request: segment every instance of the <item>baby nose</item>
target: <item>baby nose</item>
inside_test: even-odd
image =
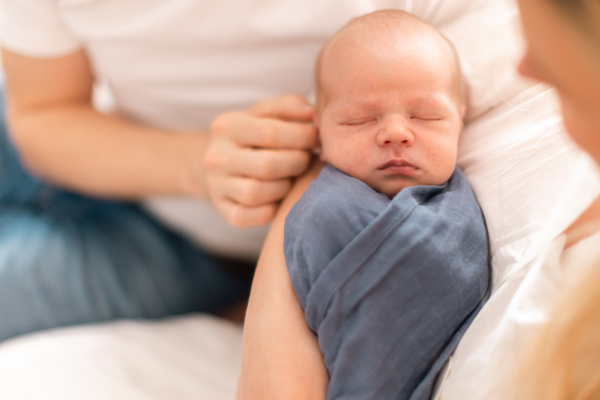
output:
[[[413,144],[414,140],[414,135],[411,130],[408,123],[402,119],[398,118],[394,118],[384,125],[377,135],[377,144],[380,146],[387,146],[393,144],[402,144],[409,146]]]

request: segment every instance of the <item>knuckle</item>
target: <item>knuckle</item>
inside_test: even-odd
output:
[[[246,179],[243,183],[241,187],[240,196],[240,202],[247,205],[256,205],[258,201],[258,196],[260,191],[258,186],[258,182],[252,179]]]
[[[214,151],[212,149],[208,149],[205,153],[203,160],[204,165],[208,168],[212,168],[216,166],[218,162],[218,156],[216,156]]]
[[[213,147],[209,147],[206,151],[203,158],[203,162],[205,166],[210,169],[217,168],[223,164],[223,158],[219,151]]]
[[[266,99],[260,101],[256,103],[251,107],[247,110],[251,115],[258,116],[269,116],[274,113],[272,99]]]
[[[282,101],[283,101],[287,104],[289,104],[293,105],[302,104],[306,102],[302,96],[296,93],[292,93],[286,95],[282,97]]]
[[[248,223],[245,210],[242,206],[238,205],[233,205],[228,212],[227,219],[229,223],[236,227],[246,227]]]
[[[262,114],[266,115],[270,115],[274,113],[274,99],[265,99],[256,104],[258,105],[257,106],[260,110]]]
[[[217,116],[212,122],[210,130],[212,135],[224,135],[228,133],[232,128],[231,118],[233,117],[233,113],[227,113]]]

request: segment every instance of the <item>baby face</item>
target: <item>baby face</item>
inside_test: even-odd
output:
[[[392,198],[405,187],[417,185],[441,185],[451,177],[456,163],[458,138],[461,130],[464,107],[456,100],[456,66],[451,50],[444,42],[427,35],[395,40],[372,40],[368,37],[351,33],[342,35],[334,40],[322,57],[320,75],[322,98],[315,122],[319,129],[322,146],[322,158],[343,172],[364,182],[374,189]]]

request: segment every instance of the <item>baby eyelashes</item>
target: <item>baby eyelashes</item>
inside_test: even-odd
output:
[[[339,124],[343,126],[362,126],[379,122],[381,120],[378,118],[369,117],[367,118],[354,119],[341,122]],[[447,118],[440,116],[431,116],[417,115],[415,116],[411,116],[408,118],[412,121],[418,121],[431,122],[442,121]]]

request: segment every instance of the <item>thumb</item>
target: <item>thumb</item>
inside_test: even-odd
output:
[[[259,102],[249,109],[249,112],[253,115],[260,117],[281,119],[290,121],[307,122],[311,122],[314,114],[314,107],[307,102],[303,97],[297,94],[292,94],[284,96],[265,100]]]

